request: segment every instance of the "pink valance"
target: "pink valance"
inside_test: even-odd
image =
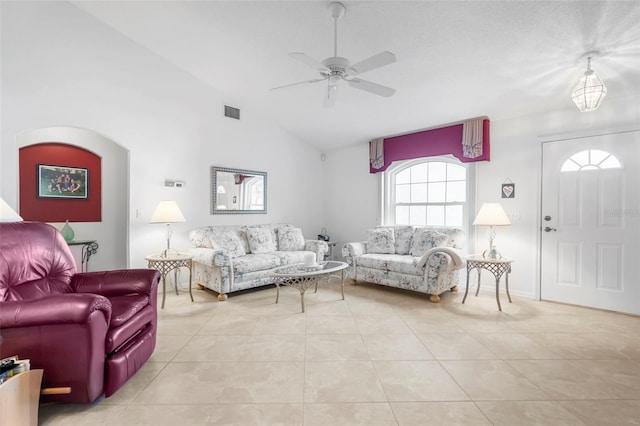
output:
[[[474,151],[475,158],[466,157],[463,148],[463,127],[463,123],[384,139],[383,152],[384,166],[375,169],[370,163],[370,173],[377,173],[386,170],[392,162],[397,161],[452,154],[462,162],[490,161],[490,119],[482,119],[481,123],[482,139],[475,133],[474,137],[477,142]]]

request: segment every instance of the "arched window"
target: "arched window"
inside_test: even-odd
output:
[[[241,196],[245,197],[245,201],[244,205],[250,210],[264,210],[264,179],[261,177],[251,177],[250,179],[246,179],[243,183],[242,188],[241,187],[242,192]]]
[[[468,212],[468,165],[452,159],[441,157],[430,157],[402,162],[386,169],[384,183],[384,195],[385,224],[396,224],[401,225],[466,227]]]
[[[562,164],[561,171],[566,172],[588,170],[609,169],[622,167],[620,161],[613,155],[605,151],[594,149],[590,150],[584,150],[573,155]]]

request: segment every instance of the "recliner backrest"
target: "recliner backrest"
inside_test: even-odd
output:
[[[51,295],[74,292],[71,286],[71,278],[76,272],[75,260],[69,248],[61,234],[52,226],[39,222],[15,222],[13,223],[0,223],[0,301],[12,301],[36,299]]]

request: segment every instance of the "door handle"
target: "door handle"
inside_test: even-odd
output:
[[[546,232],[550,232],[552,231],[554,232],[558,230],[556,228],[552,228],[547,226],[542,229]]]

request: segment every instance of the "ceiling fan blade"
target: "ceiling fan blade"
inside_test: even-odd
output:
[[[309,84],[323,81],[327,80],[328,76],[324,78],[314,79],[285,85],[272,88],[269,90],[275,90],[292,87],[305,84]]]
[[[350,86],[359,89],[367,91],[374,94],[386,97],[390,97],[395,93],[395,89],[365,80],[355,78],[350,80],[346,80]]]
[[[392,52],[385,51],[366,59],[355,64],[350,67],[352,71],[348,74],[352,75],[356,75],[396,62],[396,57]]]
[[[289,54],[290,57],[302,63],[315,69],[320,72],[330,73],[330,69],[318,61],[311,57],[303,53],[298,52],[294,52]]]
[[[326,93],[324,97],[323,103],[323,107],[328,108],[333,107],[335,104],[337,96],[338,86],[336,85],[328,85]]]

